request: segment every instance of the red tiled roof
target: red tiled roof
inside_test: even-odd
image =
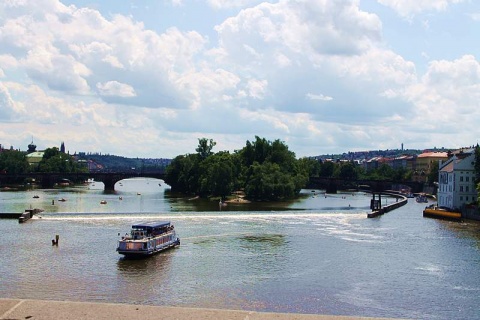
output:
[[[449,163],[439,171],[443,172],[451,172],[453,171],[454,161],[452,161]]]
[[[426,152],[419,155],[418,154],[418,158],[431,157],[437,157],[448,158],[448,153],[446,152]]]

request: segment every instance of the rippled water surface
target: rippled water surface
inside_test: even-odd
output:
[[[176,197],[167,192],[160,180],[126,180],[116,186],[116,193],[105,194],[101,183],[69,189],[0,192],[0,212],[20,212],[31,206],[46,210],[40,216],[23,224],[7,219],[0,220],[0,297],[111,302],[320,314],[439,319],[480,319],[478,300],[480,293],[480,224],[473,222],[447,222],[422,217],[423,206],[412,201],[405,206],[376,219],[366,219],[371,196],[360,193],[342,193],[326,196],[320,192],[305,191],[305,197],[295,202],[271,204],[229,205],[221,210],[217,203]],[[180,247],[143,260],[124,260],[115,251],[118,234],[128,232],[131,224],[148,220],[172,220],[182,240]],[[59,246],[51,246],[51,241],[57,233],[60,237]]]

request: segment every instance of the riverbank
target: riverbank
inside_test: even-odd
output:
[[[207,309],[136,305],[104,303],[53,301],[12,299],[0,299],[0,319],[16,319],[55,320],[59,319],[66,320],[73,319],[77,320],[88,319],[105,320],[115,319],[119,320],[144,319],[176,319],[180,320],[195,319],[201,320],[214,319],[237,319],[262,320],[266,319],[289,320],[293,319],[302,320],[343,320],[366,319],[388,319],[386,318],[376,318],[299,314],[277,313],[268,313],[238,310]]]

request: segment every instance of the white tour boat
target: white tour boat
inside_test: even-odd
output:
[[[180,245],[180,240],[177,236],[173,225],[167,221],[162,221],[160,222],[149,222],[132,225],[130,234],[127,233],[122,239],[118,241],[117,252],[128,257],[137,257],[148,256],[176,246]]]

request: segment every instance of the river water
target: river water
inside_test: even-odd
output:
[[[371,196],[363,193],[349,192],[326,196],[320,191],[305,190],[302,198],[293,202],[271,204],[229,205],[221,210],[217,203],[173,196],[160,180],[149,179],[131,179],[116,184],[116,193],[105,193],[101,183],[62,189],[0,192],[0,212],[20,212],[29,207],[45,209],[42,214],[23,224],[7,219],[0,220],[0,297],[124,303],[281,312],[425,319],[480,319],[480,224],[476,222],[449,222],[421,217],[424,205],[411,201],[405,206],[374,219],[366,219]],[[181,239],[180,247],[143,260],[124,260],[115,250],[118,237],[129,231],[131,224],[151,220],[171,220]],[[57,233],[60,238],[58,246],[52,246],[51,241]],[[386,203],[396,200],[384,198]]]

